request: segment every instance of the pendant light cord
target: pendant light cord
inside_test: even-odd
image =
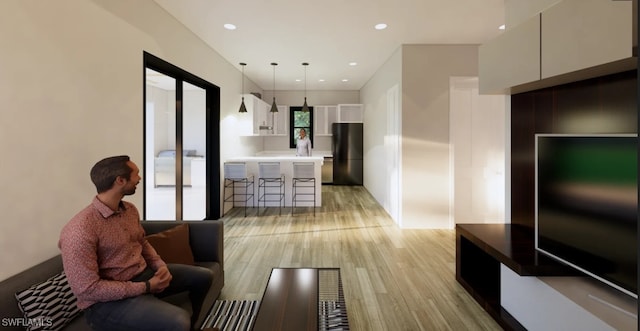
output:
[[[278,64],[276,63],[271,63],[271,64],[273,68],[273,97],[275,103],[275,66]]]
[[[275,68],[278,64],[274,62],[270,63],[273,67],[273,101],[272,106],[270,112],[273,113],[278,112],[277,105],[276,106],[275,87]]]
[[[240,113],[245,113],[247,112],[246,107],[244,101],[244,81],[245,77],[244,72],[244,68],[246,65],[246,63],[242,62],[238,63],[240,64],[242,69],[241,72],[242,72],[241,83],[242,88],[241,95],[241,104],[239,110]]]
[[[301,63],[304,67],[304,75],[305,79],[304,86],[304,103],[302,109],[303,112],[308,112],[310,111],[307,103],[307,66],[310,64],[306,62]]]

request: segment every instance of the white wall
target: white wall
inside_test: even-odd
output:
[[[387,92],[394,89],[402,91],[402,47],[400,47],[389,58],[361,90],[361,101],[364,105],[364,168],[363,181],[366,188],[394,219],[396,223],[402,226],[398,208],[402,197],[400,191],[400,169],[396,168],[396,171],[390,171],[386,163],[381,161],[393,157],[390,152],[400,157],[402,152],[399,147],[389,151],[385,146],[385,141],[398,139],[397,135],[401,135],[402,128],[391,128],[387,126],[388,120],[393,110],[388,106]]]
[[[310,90],[306,92],[307,98],[307,102],[309,106],[316,105],[334,105],[340,103],[359,103],[360,97],[360,91],[354,90]],[[291,90],[276,90],[276,100],[278,105],[299,106],[303,105],[305,93],[304,91]],[[261,98],[271,105],[273,95],[273,90],[264,90]]]
[[[477,64],[478,52],[478,45],[404,45],[402,52],[402,205],[402,225],[408,228],[452,228],[453,224],[451,212],[451,175],[449,132],[449,126],[456,124],[448,122],[450,105],[449,94],[450,89],[449,80],[451,76],[477,76],[478,68]]]
[[[188,90],[184,91],[183,100],[183,128],[189,128],[183,131],[183,150],[196,150],[197,155],[206,155],[206,122],[204,121],[206,117],[206,93],[203,89],[199,89]]]
[[[537,0],[533,1],[529,0],[505,0],[505,21],[506,29],[509,29],[518,25],[535,15],[561,1],[562,0]]]
[[[153,106],[153,114],[154,118],[153,125],[153,135],[150,135],[154,140],[152,155],[156,156],[160,150],[170,149],[169,140],[169,134],[168,129],[170,120],[168,112],[171,107],[169,101],[170,96],[167,91],[156,87],[147,86],[147,94],[146,98],[147,104]],[[175,119],[173,123],[175,124]]]
[[[507,95],[479,95],[478,86],[478,77],[451,77],[450,104],[450,141],[453,173],[452,177],[453,215],[454,223],[504,223],[506,219],[505,213],[508,200],[505,178],[507,169],[511,166],[506,163],[507,150],[508,126],[506,114]]]
[[[5,278],[59,253],[57,245],[59,231],[72,216],[90,202],[96,191],[88,176],[90,167],[101,158],[112,155],[127,154],[140,164],[143,158],[143,81],[143,50],[153,54],[220,87],[221,93],[221,133],[225,140],[221,143],[222,155],[246,155],[262,148],[261,141],[250,137],[241,138],[234,134],[234,124],[240,100],[241,80],[240,71],[228,62],[150,0],[64,0],[50,1],[28,0],[5,0],[0,2],[0,44],[4,46],[0,50],[0,152],[5,156],[0,175],[0,208],[3,212],[3,220],[0,224],[0,241],[6,249],[0,252],[0,280]],[[140,193],[129,198],[142,210],[142,197]],[[245,81],[246,90],[258,90],[252,82]]]
[[[150,86],[147,86],[147,104],[153,104],[155,121],[154,126],[154,146],[153,155],[157,155],[159,151],[172,149],[176,149],[175,128],[176,123],[175,108],[175,91],[169,91]],[[204,155],[206,152],[206,131],[203,120],[206,115],[206,94],[204,90],[200,89],[184,91],[183,118],[183,126],[190,129],[183,131],[183,140],[184,144],[183,149],[193,149],[197,151],[197,155]]]
[[[458,129],[466,123],[450,122],[450,78],[457,76],[477,77],[477,45],[402,45],[375,74],[361,90],[361,101],[365,106],[365,160],[364,185],[373,196],[403,228],[452,228],[454,224],[454,202],[452,196],[454,184],[450,136],[450,128]],[[498,139],[504,137],[506,121],[505,104],[500,104],[499,110],[490,109],[491,113],[485,120],[490,124],[492,115],[501,116],[492,121],[501,126],[503,135],[495,132],[482,132],[491,129],[487,124],[476,122],[474,137],[485,139],[485,143],[466,147],[467,152],[477,158],[496,159],[504,165],[508,143]],[[399,100],[401,110],[400,129],[395,131],[387,126],[391,119],[392,104],[388,99],[394,87],[402,91]],[[380,160],[388,160],[394,134],[400,134],[401,148],[397,153],[399,157],[399,170],[395,171],[386,163]],[[456,209],[472,208],[473,203],[481,202],[485,211],[495,197],[480,190],[473,199],[460,202]],[[483,220],[503,222],[508,219],[505,208],[509,198],[501,196],[497,202],[502,208]],[[499,189],[506,194],[504,181]],[[394,207],[396,197],[400,202],[400,206]],[[396,175],[400,178],[399,183],[393,182]],[[497,157],[489,156],[498,153]]]

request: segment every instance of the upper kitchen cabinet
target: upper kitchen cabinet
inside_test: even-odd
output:
[[[289,106],[277,105],[278,111],[277,113],[273,113],[273,117],[271,121],[273,127],[271,131],[268,131],[267,135],[279,135],[286,136],[288,133]]]
[[[238,113],[238,129],[239,135],[244,136],[260,135],[261,133],[260,126],[267,126],[267,113],[271,106],[264,101],[251,94],[244,94],[244,100],[247,111],[247,113]]]
[[[538,80],[540,79],[540,15],[538,14],[521,24],[506,31],[498,37],[484,44],[479,47],[479,90],[481,94],[503,93],[511,87]]]
[[[314,136],[332,136],[332,123],[363,123],[363,104],[340,104],[338,105],[313,105],[314,117]]]
[[[336,123],[363,123],[363,112],[364,108],[362,104],[337,104],[337,116]]]
[[[258,131],[254,135],[267,136],[286,136],[288,131],[288,120],[289,106],[281,105],[277,105],[278,112],[271,112],[271,105],[265,103],[266,105],[264,109],[256,116],[254,116],[254,131],[257,126]]]
[[[314,136],[332,136],[331,128],[333,123],[336,122],[337,114],[337,105],[322,105],[320,106],[313,106],[314,116]]]
[[[627,62],[632,61],[633,35],[633,18],[632,1],[574,0],[564,0],[542,12],[541,19],[541,45],[542,49],[541,68],[541,78],[544,79],[603,65],[616,65],[616,62]]]

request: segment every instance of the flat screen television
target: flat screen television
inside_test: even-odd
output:
[[[638,139],[636,135],[573,135],[537,134],[536,139],[536,202],[535,226],[536,234],[536,249],[541,252],[597,279],[637,299],[637,277],[638,169],[637,155]]]

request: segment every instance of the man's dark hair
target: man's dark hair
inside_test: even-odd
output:
[[[131,158],[125,154],[120,156],[115,156],[106,158],[97,162],[92,168],[90,172],[90,176],[92,181],[96,187],[98,193],[104,192],[110,189],[113,185],[117,177],[123,177],[129,179],[133,170],[127,163]]]

